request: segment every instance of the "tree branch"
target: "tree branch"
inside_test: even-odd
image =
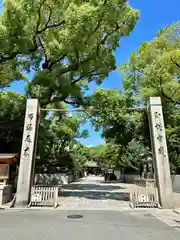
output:
[[[27,52],[31,53],[37,50],[38,48],[37,44],[36,39],[37,34],[40,23],[41,15],[41,9],[46,0],[43,0],[40,4],[38,11],[38,18],[36,27],[35,36],[34,34],[33,39],[34,47],[27,50],[29,51]],[[17,55],[21,54],[19,50],[13,52],[12,50],[10,54],[8,52],[7,55],[9,56],[4,56],[0,57],[0,64],[1,64],[9,60],[13,60]]]
[[[92,36],[97,32],[99,28],[101,23],[103,20],[106,10],[106,8],[107,0],[105,0],[103,6],[104,6],[104,10],[101,15],[99,20],[93,32],[89,35],[88,36],[88,37],[85,42],[86,45],[87,43]]]
[[[36,27],[36,33],[37,35],[38,31],[41,19],[41,9],[46,0],[43,0],[40,4],[37,14],[38,14],[38,19]]]
[[[170,58],[173,64],[174,64],[179,68],[180,68],[180,64],[179,64],[175,61],[174,60],[172,57],[172,55]]]
[[[60,71],[60,74],[64,74],[70,71],[73,71],[78,70],[79,66],[82,65],[87,62],[93,59],[97,54],[97,57],[100,49],[100,46],[105,44],[108,38],[109,37],[115,32],[120,29],[121,25],[120,27],[117,23],[115,30],[114,28],[110,33],[107,33],[105,37],[100,41],[96,49],[96,51],[97,52],[93,53],[85,59],[84,59],[79,62],[79,61],[72,64],[64,68]]]
[[[28,53],[32,53],[36,51],[38,48],[37,39],[37,35],[40,34],[48,29],[56,28],[64,24],[65,22],[64,20],[59,23],[54,23],[49,25],[51,19],[52,11],[48,5],[50,11],[47,22],[46,23],[44,27],[40,31],[39,28],[41,20],[41,10],[43,5],[46,1],[47,0],[43,0],[40,4],[40,5],[37,12],[38,17],[35,33],[33,37],[33,41],[34,45],[33,47],[28,49]],[[7,56],[1,56],[0,59],[0,64],[1,64],[9,60],[13,60],[16,56],[21,54],[22,53],[18,50],[16,51],[12,51],[9,53],[8,51]],[[45,50],[44,47],[43,50]],[[39,37],[38,40],[39,42]],[[42,45],[41,46],[42,48]]]
[[[40,6],[38,13],[39,18],[38,19],[38,25],[37,25],[38,27],[36,31],[37,34],[40,34],[48,29],[53,28],[59,27],[60,26],[65,23],[65,20],[64,20],[59,23],[57,23],[49,24],[51,20],[52,12],[52,8],[47,4],[44,5],[47,6],[49,10],[49,14],[46,22],[44,27],[40,30],[39,29],[41,14],[41,8],[43,4],[44,4],[46,0],[43,0],[43,1]]]
[[[173,100],[173,98],[172,98],[165,93],[163,88],[162,85],[162,79],[163,78],[159,77],[160,81],[160,84],[161,92],[164,98],[175,104],[180,105],[180,101]]]
[[[76,84],[78,82],[84,78],[84,76],[82,75],[78,77],[78,78],[71,82],[72,85]]]
[[[60,23],[56,23],[48,25],[45,25],[44,28],[43,28],[36,33],[40,34],[48,29],[56,28],[61,26],[61,25],[65,24],[65,20],[61,21]]]
[[[105,44],[109,36],[110,37],[112,35],[122,27],[117,24],[119,23],[116,23],[116,28],[114,29],[110,32],[105,35],[99,43],[97,47],[97,55],[99,55],[100,47],[100,46]]]
[[[49,15],[45,25],[46,28],[51,20],[52,12],[52,8],[50,8],[50,7],[47,3],[46,5],[49,9]]]
[[[90,74],[86,76],[84,75],[79,76],[78,78],[73,81],[72,82],[71,84],[73,85],[80,81],[81,80],[86,77],[93,77],[101,75],[103,73],[98,73],[91,71],[93,72],[88,73]]]
[[[42,39],[39,35],[38,38],[39,44],[43,50],[45,58],[45,61],[47,61],[47,56],[45,51],[45,47]]]
[[[138,72],[139,74],[144,75],[144,72],[143,71],[136,68],[134,64],[133,66],[134,70]]]

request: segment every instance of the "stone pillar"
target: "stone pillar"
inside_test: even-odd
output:
[[[172,192],[172,185],[170,171],[169,159],[168,155],[166,139],[163,115],[161,101],[160,97],[150,97],[149,104],[149,117],[150,123],[151,143],[153,152],[154,168],[157,186],[158,188],[158,193],[161,207],[164,208],[169,209],[173,208]]]
[[[26,107],[26,111],[24,125],[24,129],[23,133],[22,144],[21,153],[19,170],[18,179],[15,208],[16,207],[25,207],[28,205],[30,197],[31,187],[33,179],[34,173],[34,169],[36,153],[36,143],[37,135],[39,120],[39,104],[37,99],[28,99],[27,102]]]

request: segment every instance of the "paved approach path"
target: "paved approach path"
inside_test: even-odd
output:
[[[128,187],[131,185],[123,185],[123,187],[118,183],[105,183],[103,177],[91,176],[86,177],[88,178],[84,178],[77,182],[72,183],[68,185],[64,185],[60,194],[59,202],[60,204],[60,209],[67,210],[73,209],[78,210],[119,210],[129,208],[129,191]]]
[[[101,210],[122,210],[129,209],[129,193],[130,189],[134,186],[133,184],[117,183],[105,183],[103,177],[91,176],[81,179],[80,181],[66,185],[65,184],[63,188],[59,198],[60,208],[65,210],[69,209],[73,209],[94,210],[92,209]],[[174,192],[172,197],[174,204],[174,208],[180,208],[180,194]]]
[[[161,212],[157,210],[132,210],[128,208],[127,194],[128,192],[128,186],[123,184],[102,184],[102,178],[92,177],[88,177],[87,179],[65,186],[63,191],[59,199],[62,204],[58,209],[47,210],[31,209],[0,210],[0,239],[5,240],[57,240],[61,239],[66,240],[111,240],[127,240],[131,239],[136,240],[180,240],[180,231],[177,230],[180,226],[180,215],[176,214],[171,211]],[[79,218],[68,218],[73,215],[79,215]]]

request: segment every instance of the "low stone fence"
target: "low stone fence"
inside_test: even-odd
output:
[[[135,183],[135,179],[138,179],[139,177],[139,175],[137,174],[121,174],[121,180],[127,183]],[[180,193],[180,175],[172,175],[172,183],[174,192]]]
[[[139,178],[139,174],[121,174],[121,178],[120,178],[123,182],[128,183],[134,183],[135,179],[138,179]]]
[[[37,184],[40,185],[59,185],[71,183],[74,179],[74,178],[73,174],[63,174],[59,173],[51,174],[46,174],[42,173],[44,174],[37,174],[35,175],[34,184],[37,185]]]
[[[148,187],[153,184],[155,187],[155,183],[154,179],[135,179],[134,182],[137,186]]]

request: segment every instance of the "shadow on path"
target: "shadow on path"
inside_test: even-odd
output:
[[[85,183],[81,184],[73,183],[74,184],[64,185],[62,188],[59,193],[59,197],[67,197],[84,198],[92,200],[110,200],[125,201],[129,201],[129,194],[123,187],[114,185],[102,185],[95,183]]]
[[[108,185],[92,184],[85,184],[87,183],[81,184],[75,184],[77,183],[73,184],[65,185],[64,184],[63,189],[68,190],[97,190],[101,191],[99,190],[104,191],[113,191],[121,189],[125,189],[119,186],[112,185]]]
[[[59,195],[61,197],[71,197],[80,198],[84,198],[92,200],[110,200],[125,201],[129,201],[129,193],[125,192],[111,192],[93,191],[63,191],[65,192],[60,192]]]

